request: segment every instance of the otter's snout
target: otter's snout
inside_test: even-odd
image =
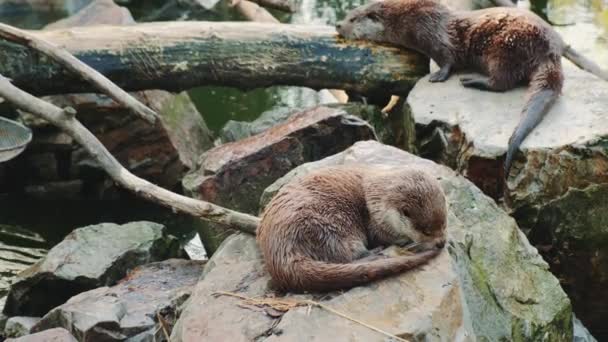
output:
[[[344,30],[346,26],[344,23],[344,21],[339,21],[341,22],[336,23],[335,27],[339,35],[343,37],[345,36],[345,34]]]
[[[446,241],[446,237],[441,237],[443,238],[438,238],[431,241],[429,241],[422,243],[416,248],[417,250],[416,252],[424,251],[434,249],[442,249],[445,247]]]

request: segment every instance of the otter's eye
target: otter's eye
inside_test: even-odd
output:
[[[403,209],[402,211],[402,215],[406,217],[410,217],[409,212],[407,209]]]
[[[355,22],[355,19],[357,18],[353,17],[349,19],[350,24],[351,23]]]
[[[367,13],[366,18],[370,19],[371,20],[377,21],[379,20],[379,16],[375,13],[371,12],[369,13]]]

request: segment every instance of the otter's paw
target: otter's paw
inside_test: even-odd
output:
[[[420,252],[416,254],[415,255],[423,259],[428,260],[433,258],[439,255],[442,251],[442,249],[439,249],[435,248],[433,249],[427,250]]]
[[[416,244],[411,240],[409,239],[399,239],[395,241],[394,242],[393,244],[399,247],[403,248],[408,247],[408,245]]]
[[[447,80],[450,76],[451,66],[444,66],[438,71],[430,75],[429,80],[431,82],[443,82]]]

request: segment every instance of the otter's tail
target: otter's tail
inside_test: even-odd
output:
[[[285,279],[288,282],[283,286],[289,290],[304,291],[326,291],[331,290],[346,289],[365,284],[375,280],[398,274],[424,264],[441,252],[440,248],[427,251],[408,256],[391,257],[382,259],[342,264],[329,263],[307,259],[297,261],[291,265],[290,274],[295,277],[289,280]]]
[[[608,71],[601,69],[601,67],[594,62],[579,53],[569,46],[566,46],[563,52],[563,56],[565,57],[577,66],[583,70],[595,75],[603,80],[608,81]]]
[[[559,96],[563,85],[563,74],[560,59],[556,58],[541,64],[536,71],[532,75],[527,95],[527,101],[522,111],[522,116],[514,132],[509,139],[508,147],[504,165],[504,175],[507,179],[511,167],[514,156],[520,146],[528,135],[541,121],[551,106]]]

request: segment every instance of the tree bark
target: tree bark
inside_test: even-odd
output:
[[[280,21],[273,16],[270,12],[262,7],[260,7],[258,3],[246,0],[236,0],[235,6],[236,10],[248,20],[256,22],[275,23],[280,23]],[[344,103],[348,102],[348,96],[345,91],[336,89],[323,89],[327,91],[334,97],[338,103]]]
[[[65,48],[82,61],[100,72],[125,90],[162,89],[172,91],[179,91],[203,85],[220,85],[247,89],[277,85],[303,86],[318,89],[329,88],[350,90],[362,93],[407,94],[416,81],[428,71],[428,59],[417,53],[361,42],[346,41],[337,37],[334,28],[325,26],[308,26],[262,23],[163,22],[142,24],[121,27],[109,26],[83,27],[33,33],[38,37]],[[11,79],[15,86],[36,95],[89,92],[95,89],[48,58],[35,51],[11,42],[0,41],[0,73]]]

